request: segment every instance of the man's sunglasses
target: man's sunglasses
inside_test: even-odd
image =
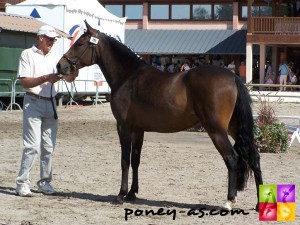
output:
[[[58,39],[55,38],[52,38],[45,35],[42,36],[44,37],[49,41],[54,42]]]

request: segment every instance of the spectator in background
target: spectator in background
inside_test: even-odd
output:
[[[167,64],[167,71],[170,73],[174,73],[175,69],[175,67],[173,63],[169,63],[171,64]]]
[[[244,84],[246,81],[246,66],[244,61],[241,61],[241,63],[239,67],[239,75],[243,82]]]
[[[296,74],[297,72],[294,66],[294,64],[295,63],[291,62],[287,65],[289,66],[289,71],[287,80],[287,84],[294,85],[298,84],[297,83],[297,78]],[[290,89],[293,90],[293,88]]]
[[[279,69],[279,84],[282,85],[286,85],[287,83],[287,79],[289,72],[290,69],[289,68],[287,64],[286,65],[286,61],[282,61],[282,63],[280,65],[278,71]],[[286,87],[280,87],[280,91],[286,91]]]
[[[266,70],[265,75],[266,76],[270,75],[270,73],[274,72],[272,71],[272,67],[269,61],[266,62],[266,65],[265,72]]]
[[[228,64],[227,68],[234,73],[236,73],[235,69],[236,71],[236,68],[235,63],[233,59],[230,64]]]
[[[265,84],[272,84],[276,83],[275,80],[276,80],[271,65],[269,61],[266,62],[265,75]]]
[[[163,72],[164,71],[164,67],[159,61],[157,64],[157,69],[158,69]]]
[[[290,61],[288,65],[290,69],[290,72],[294,73],[297,77],[298,71],[293,62],[291,60],[291,63]]]
[[[224,62],[220,62],[219,67],[224,68],[226,68]]]
[[[210,65],[211,63],[212,62],[208,59],[207,59],[204,64],[206,65]]]
[[[187,62],[183,63],[183,65],[181,67],[180,71],[186,71],[190,69],[190,68]]]

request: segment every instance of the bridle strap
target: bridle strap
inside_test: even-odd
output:
[[[95,64],[95,55],[96,57],[95,46],[98,45],[94,43],[90,43],[83,52],[80,56],[80,58],[79,56],[75,62],[74,62],[70,59],[64,54],[63,57],[64,58],[69,62],[71,66],[74,70],[75,72],[77,69],[77,64],[79,60],[83,57],[88,48],[92,48],[92,52],[91,61],[92,64]],[[99,32],[99,31],[97,31],[96,36],[97,40],[98,38],[97,39]]]
[[[75,62],[74,62],[70,59],[64,54],[63,57],[64,58],[68,61],[72,68],[74,68],[75,72],[76,70],[76,65],[78,60]]]
[[[70,59],[64,54],[63,57],[64,58],[69,62],[71,66],[74,70],[75,72],[77,69],[77,65],[78,61],[82,58],[87,50],[90,46],[90,45],[88,46],[87,47],[80,56],[80,58],[79,56],[75,62],[74,62]]]
[[[95,57],[96,55],[95,46],[98,44],[94,43],[89,43],[89,44],[83,52],[77,59],[75,62],[73,61],[64,54],[63,57],[64,58],[68,61],[71,66],[71,69],[72,67],[74,71],[77,71],[77,64],[79,60],[83,57],[88,48],[92,48],[91,64],[95,64]],[[66,82],[66,87],[70,97],[75,101],[72,96],[68,88]],[[54,112],[54,118],[57,119],[57,115],[55,109]],[[96,36],[97,39],[99,32],[100,31],[97,31]],[[74,86],[76,90],[75,84],[74,82]],[[76,91],[77,93],[77,90]],[[54,105],[53,106],[54,108]]]

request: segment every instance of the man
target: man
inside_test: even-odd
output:
[[[241,63],[239,67],[239,75],[243,82],[244,83],[246,83],[246,66],[244,61],[241,61]]]
[[[282,85],[286,85],[287,83],[287,77],[289,73],[289,69],[288,65],[287,65],[285,60],[283,60],[283,61],[280,65],[278,71],[279,69],[279,84]],[[280,91],[286,91],[286,87],[280,87]]]
[[[235,69],[236,70],[235,62],[233,59],[230,64],[228,64],[227,68],[235,74],[236,73]]]
[[[183,65],[181,67],[180,71],[186,71],[190,70],[190,68],[187,62],[183,63]]]
[[[60,58],[58,54],[52,50],[52,48],[57,38],[59,37],[54,28],[45,24],[38,30],[37,37],[37,44],[30,48],[23,51],[20,58],[18,71],[18,75],[21,80],[22,85],[26,92],[23,105],[23,152],[20,169],[19,173],[16,180],[16,193],[20,196],[32,196],[30,185],[29,174],[38,155],[40,154],[40,179],[37,183],[39,192],[46,194],[52,194],[56,192],[50,184],[52,177],[52,157],[55,145],[58,125],[57,118],[53,118],[56,113],[56,104],[54,104],[56,91],[52,84],[60,80],[61,76],[57,74],[56,65]]]

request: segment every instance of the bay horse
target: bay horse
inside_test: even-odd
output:
[[[260,166],[260,156],[254,144],[253,119],[250,96],[246,87],[237,76],[228,70],[213,65],[203,65],[186,71],[175,73],[162,72],[148,64],[126,46],[115,39],[93,28],[85,21],[86,31],[63,56],[57,65],[58,72],[62,74],[67,75],[84,67],[96,64],[100,67],[111,89],[111,110],[117,122],[117,130],[121,146],[121,164],[122,174],[120,191],[114,202],[121,204],[126,200],[131,201],[135,200],[139,189],[138,180],[138,172],[144,136],[144,132],[158,132],[167,133],[183,131],[199,123],[203,126],[225,162],[228,172],[228,190],[227,199],[222,208],[230,211],[236,201],[237,191],[243,191],[252,170],[254,174],[258,198],[259,185],[263,183]],[[132,168],[132,184],[128,193],[128,178],[130,163]],[[235,142],[233,146],[229,139],[228,134],[232,137]]]

